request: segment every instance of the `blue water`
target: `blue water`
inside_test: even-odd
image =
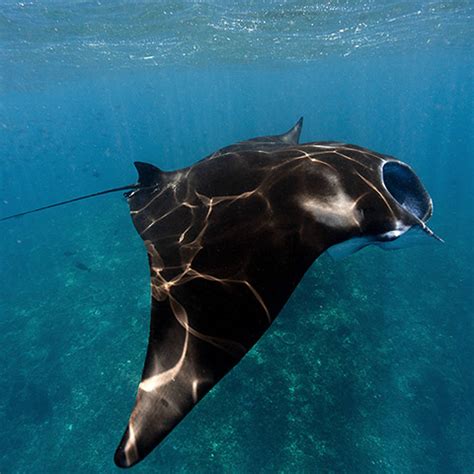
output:
[[[301,141],[334,140],[350,142],[398,157],[414,167],[434,200],[434,215],[429,225],[447,242],[389,252],[369,248],[339,263],[324,256],[316,262],[266,336],[135,471],[158,472],[464,473],[474,471],[474,262],[472,249],[474,226],[474,71],[472,2],[323,2],[308,6],[298,2],[242,2],[239,7],[222,2],[117,3],[116,9],[99,3],[4,2],[0,28],[0,216],[136,181],[133,160],[149,161],[166,170],[186,166],[227,144],[258,135],[284,132],[303,114],[305,121]],[[145,250],[132,225],[125,200],[119,195],[110,195],[0,224],[0,473],[116,472],[112,456],[129,417],[142,367],[149,323],[148,267]]]

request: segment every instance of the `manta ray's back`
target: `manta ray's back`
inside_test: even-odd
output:
[[[137,162],[140,187],[128,196],[133,223],[145,243],[149,259],[151,283],[151,317],[149,341],[144,368],[134,408],[126,430],[115,455],[116,465],[129,468],[145,457],[183,418],[218,381],[235,366],[270,326],[313,261],[330,247],[352,239],[360,239],[364,242],[383,242],[397,238],[413,225],[427,231],[425,222],[431,214],[431,200],[410,168],[391,158],[357,147],[335,143],[298,144],[302,122],[301,118],[294,127],[282,135],[261,137],[224,148],[192,166],[175,172],[163,172],[151,165]],[[383,167],[390,162],[414,178],[413,189],[406,191],[417,205],[411,209],[394,198],[383,181]]]

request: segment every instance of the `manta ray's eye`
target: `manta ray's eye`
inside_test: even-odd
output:
[[[426,220],[431,215],[432,209],[432,204],[430,198],[419,179],[410,167],[402,163],[395,161],[388,161],[383,165],[382,172],[382,178],[386,189],[391,195],[405,210],[422,220]]]

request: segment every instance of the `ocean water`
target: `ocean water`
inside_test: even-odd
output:
[[[57,0],[22,2],[2,1],[0,5],[0,216],[136,181],[133,160],[147,161],[169,171],[188,165],[225,145],[254,136],[281,133],[304,115],[302,141],[337,140],[356,144],[398,157],[414,167],[434,200],[434,215],[429,224],[446,242],[387,252],[370,247],[338,263],[325,256],[317,260],[269,331],[235,369],[217,385],[151,455],[133,469],[141,473],[288,473],[469,473],[474,471],[474,197],[474,4],[470,1],[357,1],[299,2],[242,1],[90,2]],[[118,193],[0,223],[0,473],[89,473],[118,472],[112,459],[133,405],[145,353],[149,320],[149,287],[146,251],[133,227],[125,200]]]

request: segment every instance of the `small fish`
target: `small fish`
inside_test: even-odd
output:
[[[88,266],[83,263],[79,261],[78,261],[74,263],[74,266],[79,269],[83,271],[86,271],[91,272],[91,270]]]
[[[76,252],[72,250],[67,250],[63,252],[63,255],[68,257],[73,256]]]

